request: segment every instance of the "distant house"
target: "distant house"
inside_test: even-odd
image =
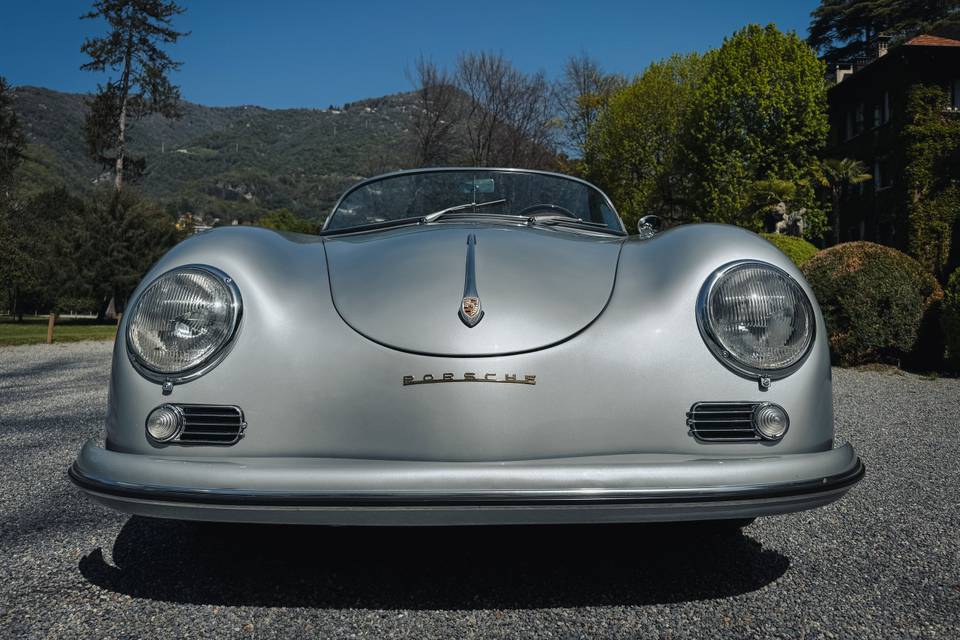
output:
[[[948,110],[960,118],[960,40],[921,34],[898,46],[888,47],[885,39],[876,41],[873,57],[835,66],[833,71],[836,84],[828,90],[830,135],[825,156],[835,158],[853,158],[864,162],[873,180],[853,187],[843,200],[840,241],[865,239],[904,249],[907,242],[903,194],[893,187],[902,183],[903,160],[896,152],[903,148],[904,115],[910,88],[919,83],[940,85],[949,96]]]
[[[219,222],[219,218],[215,218],[208,223],[201,215],[196,215],[191,212],[187,212],[179,215],[175,225],[178,230],[194,234],[209,230]],[[236,224],[235,220],[232,224]]]

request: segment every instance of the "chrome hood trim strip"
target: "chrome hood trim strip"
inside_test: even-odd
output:
[[[477,243],[475,234],[471,233],[467,239],[467,248],[465,268],[465,279],[464,290],[459,312],[459,317],[467,327],[473,328],[482,320],[484,313],[477,289],[476,282],[475,248]]]

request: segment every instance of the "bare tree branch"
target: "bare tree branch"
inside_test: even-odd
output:
[[[414,76],[407,75],[417,88],[418,110],[414,112],[412,119],[412,127],[417,140],[415,160],[416,166],[436,166],[450,163],[453,159],[454,129],[461,117],[460,92],[456,86],[454,77],[427,58],[420,56],[415,63]]]
[[[555,163],[557,121],[552,117],[550,88],[543,73],[527,75],[516,69],[500,54],[482,53],[470,53],[461,56],[458,61],[456,80],[466,102],[464,122],[468,144],[468,162],[478,166],[511,166],[533,168],[552,167]]]

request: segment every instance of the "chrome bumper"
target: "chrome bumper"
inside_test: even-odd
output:
[[[525,524],[542,523],[670,521],[745,518],[810,509],[838,499],[864,476],[864,467],[850,445],[819,453],[761,456],[751,458],[640,454],[507,462],[448,463],[444,462],[267,458],[177,458],[169,456],[128,454],[107,450],[88,442],[69,471],[70,479],[95,500],[125,513],[167,518],[220,521],[362,525]]]

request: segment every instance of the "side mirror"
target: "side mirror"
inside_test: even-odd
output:
[[[663,225],[662,221],[657,215],[646,215],[639,219],[637,228],[639,236],[643,239],[651,238],[662,229]]]

